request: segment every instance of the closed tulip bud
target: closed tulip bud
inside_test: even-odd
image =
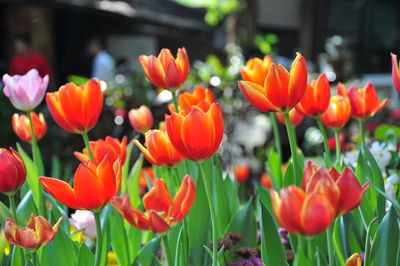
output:
[[[291,109],[289,112],[290,123],[294,126],[296,126],[302,122],[304,117],[302,114],[295,109]],[[277,119],[281,124],[285,125],[285,119],[283,114],[278,112],[276,113],[275,114]]]
[[[44,245],[52,241],[58,232],[58,228],[63,218],[64,217],[60,217],[56,224],[52,227],[50,223],[42,216],[36,216],[32,214],[28,222],[26,227],[21,229],[11,218],[7,218],[7,221],[4,228],[4,233],[6,238],[8,242],[12,244],[32,251],[35,251]]]
[[[22,141],[29,142],[31,141],[31,131],[29,118],[25,115],[14,114],[12,118],[12,127],[14,132]],[[47,127],[46,122],[42,113],[41,112],[38,116],[35,112],[31,112],[32,119],[34,131],[37,140],[41,139],[46,133],[47,131]]]
[[[21,188],[24,183],[26,179],[27,174],[25,165],[19,153],[14,150],[10,147],[10,151],[4,148],[0,148],[0,192],[4,193],[9,196],[13,195]]]
[[[58,179],[46,177],[39,177],[39,181],[46,191],[58,201],[72,209],[81,210],[85,209],[94,212],[98,212],[110,202],[112,198],[118,194],[121,182],[122,174],[122,169],[120,160],[112,161],[107,154],[102,161],[97,165],[89,161],[80,164],[75,173],[74,178],[74,189],[67,183]]]
[[[308,84],[304,94],[300,102],[296,106],[296,110],[303,115],[309,117],[317,117],[321,115],[325,112],[329,105],[330,95],[330,87],[329,82],[325,74],[321,74],[317,80],[313,80],[310,84]]]
[[[267,173],[263,173],[261,176],[260,182],[262,187],[266,189],[270,189],[272,188],[272,184],[270,175]]]
[[[247,181],[250,176],[251,169],[247,166],[245,165],[236,165],[235,168],[235,174],[236,178],[239,183],[243,183]]]
[[[79,86],[73,83],[68,83],[60,87],[58,91],[46,94],[46,100],[50,113],[58,125],[68,132],[80,134],[85,133],[92,129],[96,124],[99,118],[103,105],[103,96],[100,85],[100,82],[95,80],[89,80],[86,84]]]
[[[165,117],[168,136],[175,149],[185,158],[195,161],[204,161],[213,155],[218,149],[222,140],[224,127],[221,109],[217,103],[213,103],[206,113],[199,106],[191,106],[183,110],[179,113],[172,113],[169,117],[167,114]]]
[[[353,255],[346,260],[345,266],[362,266],[363,264],[363,260],[359,253],[354,253]]]
[[[143,202],[145,213],[140,211],[130,204],[129,196],[125,195],[122,199],[117,197],[112,200],[112,204],[115,210],[133,226],[141,230],[148,231],[152,231],[155,233],[162,233],[172,228],[182,221],[186,217],[196,198],[196,192],[195,185],[192,179],[188,175],[184,177],[181,185],[174,198],[171,197],[171,196],[163,179],[155,179],[152,189],[143,196]]]
[[[150,163],[154,165],[174,167],[178,163],[184,160],[184,156],[180,155],[171,143],[168,137],[167,133],[159,130],[151,130],[145,133],[145,147],[137,140],[134,141],[135,145],[139,148],[144,156]]]
[[[196,105],[206,112],[209,108],[211,104],[215,102],[215,99],[213,93],[208,89],[204,87],[198,87],[196,88],[195,88],[192,94],[185,92],[179,95],[178,99],[179,109],[183,110],[191,106],[192,105]],[[168,107],[168,108],[171,113],[176,112],[175,107],[172,103]]]
[[[169,49],[162,49],[157,57],[152,55],[148,56],[143,55],[139,56],[139,60],[144,70],[146,76],[153,85],[158,88],[171,89],[175,89],[180,87],[186,80],[189,74],[190,70],[190,65],[188,56],[185,48],[179,48],[178,50],[176,59],[174,58]]]
[[[269,70],[269,69],[273,62],[272,58],[270,56],[266,55],[263,60],[259,58],[253,58],[249,60],[248,61],[245,66],[242,67],[240,73],[241,71],[241,76],[244,81],[249,81],[257,84],[261,86],[264,86],[264,82]]]
[[[122,165],[125,163],[127,153],[126,148],[127,150],[127,138],[125,135],[120,142],[118,139],[108,136],[104,139],[99,139],[96,141],[90,141],[89,143],[92,153],[93,157],[93,161],[95,165],[99,165],[107,154],[110,160],[114,162],[118,159],[120,160]],[[83,163],[90,161],[88,153],[87,148],[84,148],[82,153],[78,152],[74,152],[74,155]]]
[[[49,80],[49,76],[47,75],[43,78],[40,77],[39,73],[36,69],[32,69],[23,76],[18,75],[10,76],[6,73],[3,77],[3,81],[5,85],[4,90],[4,94],[8,97],[15,108],[22,111],[30,111],[37,107],[42,101],[44,97]]]
[[[337,95],[331,97],[329,105],[327,109],[323,115],[322,113],[321,120],[324,125],[331,129],[338,130],[342,128],[346,125],[350,118],[351,114],[351,106],[349,98],[346,96]]]
[[[399,94],[400,94],[400,74],[399,63],[397,59],[397,55],[391,53],[392,63],[392,79],[394,87],[395,87]]]
[[[153,127],[153,117],[151,111],[147,106],[143,105],[136,109],[131,109],[128,114],[129,119],[132,126],[137,132],[144,133]]]

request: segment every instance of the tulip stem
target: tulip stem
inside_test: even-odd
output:
[[[214,208],[213,197],[210,185],[206,176],[206,171],[204,163],[198,163],[200,169],[202,174],[203,180],[204,185],[208,202],[210,211],[212,228],[212,251],[213,257],[212,262],[212,266],[214,266],[218,264],[218,259],[217,255],[218,249],[217,236],[216,225],[217,227],[216,221],[215,210]]]
[[[89,157],[92,162],[94,162],[92,151],[90,145],[88,136],[87,132],[83,132],[82,135],[84,143],[88,153]]]
[[[11,212],[12,218],[17,225],[19,225],[17,216],[16,207],[15,199],[15,195],[9,195],[9,200]],[[24,257],[23,250],[17,246],[14,246],[15,251],[13,252],[18,252],[19,254],[21,264],[25,263],[24,262]]]
[[[327,135],[326,130],[319,116],[316,118],[317,124],[321,133],[323,137],[323,142],[326,156],[328,165],[325,165],[326,168],[330,168],[332,164],[331,152],[330,151],[328,143],[328,139]]]
[[[36,250],[35,252],[31,252],[31,257],[32,263],[34,266],[38,265],[37,256]]]
[[[336,150],[336,162],[337,164],[340,163],[341,157],[341,148],[340,141],[339,130],[335,130],[334,134],[335,134]]]
[[[167,234],[166,234],[162,236],[162,241],[164,249],[164,252],[167,260],[168,266],[170,266],[174,265],[173,259],[171,255],[171,252],[168,240],[168,238]]]
[[[298,161],[297,150],[297,145],[296,134],[292,125],[290,121],[290,117],[287,111],[284,115],[289,141],[291,151],[293,166],[294,180],[294,184],[296,184],[297,185],[300,180],[300,179],[297,166],[301,166],[300,165]]]
[[[314,247],[314,238],[310,238],[308,239],[307,237],[306,241],[307,245],[307,253],[308,259],[310,263],[310,265],[314,265],[314,252],[315,254]]]
[[[282,152],[280,136],[279,131],[277,120],[274,112],[270,112],[270,117],[272,125],[273,130],[275,147],[279,156],[280,160],[282,160]]]
[[[176,111],[177,112],[181,111],[179,109],[178,101],[177,100],[176,91],[171,91],[173,103]]]
[[[362,120],[359,120],[360,136],[361,140],[361,144],[363,145],[367,144],[365,143],[366,139],[365,124],[366,123]]]
[[[328,254],[329,261],[329,265],[335,265],[333,253],[332,237],[333,229],[331,224],[326,231],[327,244]]]
[[[102,234],[101,223],[100,212],[99,212],[94,213],[94,214],[96,226],[96,231],[97,235],[96,244],[95,262],[94,266],[98,266],[101,264],[102,242]]]
[[[39,176],[45,175],[44,174],[44,168],[40,152],[39,148],[38,148],[36,136],[34,130],[33,120],[32,117],[31,112],[27,112],[27,115],[29,119],[30,124],[31,140],[31,144],[32,150],[33,160],[38,170],[38,172]]]

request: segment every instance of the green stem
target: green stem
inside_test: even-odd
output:
[[[334,134],[335,134],[336,150],[336,163],[340,163],[341,157],[341,150],[339,130],[335,130]]]
[[[327,163],[330,165],[325,165],[326,168],[330,168],[332,164],[331,154],[328,143],[328,139],[325,127],[322,122],[319,116],[316,118],[317,124],[321,133],[323,137],[323,141],[324,145],[325,153],[327,157]]]
[[[19,225],[17,215],[16,209],[15,196],[13,195],[9,195],[9,200],[12,217],[12,218],[17,225]],[[17,246],[15,246],[13,247],[17,250],[14,251],[19,253],[19,255],[21,264],[24,264],[24,259],[23,250]]]
[[[167,234],[166,234],[162,236],[162,241],[166,258],[167,260],[168,266],[170,266],[174,265],[173,260],[170,249],[169,245],[168,238]]]
[[[173,102],[176,112],[179,112],[179,105],[177,99],[176,92],[178,91],[172,91],[171,89],[172,98]]]
[[[328,252],[329,264],[330,265],[335,265],[334,258],[335,260],[333,253],[333,244],[332,239],[333,227],[331,224],[326,231],[327,245]]]
[[[84,143],[88,153],[89,157],[92,162],[94,161],[93,156],[90,145],[88,136],[87,132],[83,132],[82,135]]]
[[[274,112],[270,112],[270,117],[272,125],[274,137],[275,147],[281,160],[282,160],[282,152],[280,136],[279,131],[277,120]]]
[[[199,167],[201,171],[205,188],[207,198],[209,206],[211,218],[212,230],[213,255],[212,266],[214,266],[218,264],[218,259],[217,255],[218,249],[217,236],[216,225],[217,227],[216,221],[217,223],[216,216],[214,206],[212,193],[210,184],[206,176],[206,170],[204,164],[205,163],[198,163]]]
[[[37,255],[36,251],[35,251],[31,253],[32,263],[34,266],[38,265]]]
[[[290,121],[290,118],[288,113],[284,113],[284,115],[289,141],[291,151],[293,166],[294,179],[294,183],[297,185],[300,180],[300,177],[297,168],[301,164],[298,162],[297,149],[297,144],[296,135],[293,127]]]
[[[94,266],[99,266],[101,262],[102,242],[102,234],[100,212],[99,212],[94,213],[94,214],[96,225],[96,230],[97,234],[96,245],[95,262]]]
[[[359,120],[360,134],[361,140],[361,144],[364,145],[366,144],[366,136],[365,125],[365,121],[361,120]]]
[[[372,224],[378,221],[378,217],[376,217],[369,223],[366,234],[365,249],[364,266],[368,266],[370,264],[369,261],[371,245],[370,241],[370,237]]]
[[[314,242],[314,238],[308,238],[306,239],[307,245],[307,255],[308,259],[311,264],[309,265],[314,265],[314,245],[313,240]]]

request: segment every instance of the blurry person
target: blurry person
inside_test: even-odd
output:
[[[44,56],[31,50],[31,40],[29,36],[25,34],[18,34],[14,36],[14,44],[13,42],[14,47],[15,55],[12,59],[10,64],[9,75],[22,75],[26,74],[30,70],[34,68],[37,70],[42,78],[46,75],[50,75],[51,70],[49,66],[48,62]]]
[[[99,39],[92,39],[89,44],[89,53],[94,56],[92,68],[92,73],[91,77],[97,79],[109,82],[113,80],[115,73],[115,63],[113,59],[108,52],[104,50],[103,42]]]

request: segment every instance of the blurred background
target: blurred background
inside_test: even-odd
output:
[[[271,54],[276,62],[289,68],[297,50],[301,52],[307,60],[311,78],[316,78],[319,72],[326,73],[334,88],[338,81],[363,87],[367,81],[372,81],[378,90],[381,98],[390,97],[392,107],[398,107],[399,100],[392,87],[390,52],[400,54],[400,2],[395,0],[168,0],[0,0],[0,74],[18,74],[23,68],[18,62],[17,57],[31,52],[37,56],[35,60],[41,74],[50,74],[49,91],[57,90],[59,86],[69,81],[80,83],[91,77],[100,77],[95,69],[96,59],[100,53],[112,69],[113,75],[107,75],[105,108],[99,123],[90,134],[92,139],[111,135],[115,137],[134,136],[125,112],[142,104],[150,105],[157,122],[163,119],[170,94],[157,91],[146,80],[137,58],[142,54],[157,54],[161,48],[169,48],[175,54],[178,47],[186,46],[192,66],[192,72],[184,87],[188,91],[199,85],[211,88],[224,107],[226,128],[225,144],[221,150],[226,164],[232,160],[250,166],[254,172],[261,172],[266,155],[265,149],[271,142],[271,127],[268,117],[252,108],[241,94],[237,86],[240,68],[251,57],[262,57],[266,54]],[[73,160],[71,153],[82,148],[81,138],[62,131],[53,121],[44,103],[36,110],[44,113],[49,127],[47,135],[38,143],[47,158],[53,155],[60,160]],[[312,120],[305,119],[297,128],[298,138],[306,155],[322,154],[322,139]],[[11,128],[11,116],[16,111],[2,93],[0,111],[2,126],[0,141],[1,147],[13,145],[17,140]],[[387,121],[398,121],[399,113],[388,109],[370,122],[370,126]],[[287,140],[283,138],[284,153],[289,156]],[[282,136],[286,136],[285,128],[281,126]]]

